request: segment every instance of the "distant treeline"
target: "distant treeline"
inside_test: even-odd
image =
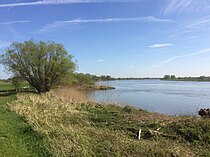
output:
[[[132,77],[122,78],[118,77],[120,78],[115,78],[108,75],[102,75],[100,76],[88,74],[80,73],[72,73],[68,74],[66,78],[63,79],[62,83],[63,85],[74,86],[90,86],[95,85],[96,82],[103,81],[121,80],[136,80],[153,79],[161,79],[159,78],[151,78],[147,77],[143,78],[136,78]]]
[[[104,75],[98,76],[92,75],[93,79],[96,81],[104,81],[119,80],[138,80],[153,79],[161,79],[159,78],[151,78],[147,77],[143,78],[127,77],[123,78],[121,77],[115,78],[117,77],[112,77],[108,75]]]
[[[165,80],[180,81],[210,81],[210,76],[206,76],[192,77],[177,77],[174,75],[166,75],[160,80]]]
[[[114,80],[141,80],[154,79],[161,79],[159,78],[149,78],[151,77],[139,78],[130,77],[126,78],[114,78]]]

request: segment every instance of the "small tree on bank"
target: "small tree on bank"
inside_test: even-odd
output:
[[[48,92],[51,88],[59,83],[61,79],[66,73],[74,71],[76,66],[75,62],[73,60],[73,56],[68,54],[68,53],[62,44],[57,44],[53,42],[46,43],[42,41],[38,42],[34,42],[33,40],[29,40],[22,43],[15,42],[11,44],[9,48],[6,50],[5,54],[1,56],[1,63],[6,66],[7,70],[11,72],[16,76],[19,76],[23,78],[40,93]]]

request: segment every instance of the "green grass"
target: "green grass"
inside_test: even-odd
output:
[[[0,81],[0,90],[14,90],[14,88],[12,84],[10,83],[12,82],[4,81]],[[29,85],[28,84],[26,81],[22,81],[21,83],[20,81],[20,88],[22,88]]]
[[[12,101],[16,99],[16,95],[9,95],[11,96],[4,97],[0,97],[0,156],[5,157],[9,157],[18,156],[22,157],[29,156],[34,156],[32,157],[39,156],[50,156],[49,152],[44,148],[46,147],[44,143],[41,135],[33,130],[33,128],[28,124],[26,122],[23,117],[18,116],[15,112],[13,112],[8,108],[7,103]]]
[[[93,156],[119,157],[124,156],[147,156],[151,157],[159,156],[170,157],[187,156],[194,157],[201,156],[210,157],[209,147],[210,149],[210,119],[206,119],[195,117],[174,117],[146,111],[127,106],[123,107],[115,105],[107,105],[71,100],[66,101],[62,99],[56,98],[50,94],[43,95],[25,94],[20,94],[17,101],[11,104],[11,108],[21,115],[25,117],[34,129],[43,136],[45,142],[50,144],[49,145],[48,149],[51,150],[54,156],[82,156],[86,157]],[[138,131],[141,127],[142,133],[141,140],[137,139],[138,135]],[[151,135],[149,130],[158,131],[160,135]]]
[[[0,90],[13,90],[14,88],[10,82],[6,82],[0,81]]]

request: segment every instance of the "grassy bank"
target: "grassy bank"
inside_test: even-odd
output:
[[[49,152],[45,149],[46,147],[46,143],[44,143],[42,137],[36,132],[34,132],[32,126],[27,123],[26,122],[24,118],[16,114],[15,112],[11,111],[7,104],[15,100],[17,96],[13,95],[8,96],[0,97],[0,156],[4,157],[21,156],[21,157],[28,156],[50,156]]]
[[[0,90],[14,90],[14,88],[11,83],[11,82],[4,81],[0,81]]]
[[[194,117],[175,117],[148,112],[143,110],[130,107],[123,107],[116,105],[97,104],[82,98],[78,99],[73,99],[72,96],[68,98],[68,93],[63,97],[59,90],[60,95],[55,93],[50,93],[45,95],[25,94],[19,94],[17,101],[10,104],[10,107],[18,114],[24,117],[27,122],[32,126],[33,131],[37,132],[39,136],[44,139],[44,143],[49,143],[45,146],[52,152],[54,156],[111,156],[167,156],[187,156],[191,157],[196,156],[210,156],[209,147],[210,149],[210,119],[205,119]],[[138,133],[139,129],[142,129],[141,139],[138,141]]]
[[[3,90],[15,90],[14,86],[12,85],[11,81],[0,81],[0,91]],[[20,84],[20,88],[19,86],[20,89],[26,87],[30,86],[29,85],[26,81],[21,81]]]

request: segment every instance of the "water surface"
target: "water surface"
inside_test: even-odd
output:
[[[129,105],[138,107],[150,111],[162,113],[172,115],[181,115],[185,114],[196,115],[198,110],[201,108],[210,108],[210,82],[199,82],[177,81],[150,80],[123,80],[119,81],[110,81],[98,82],[98,84],[112,86],[116,88],[115,90],[97,91],[92,91],[88,92],[88,96],[94,100],[98,102],[117,103],[124,105]]]

